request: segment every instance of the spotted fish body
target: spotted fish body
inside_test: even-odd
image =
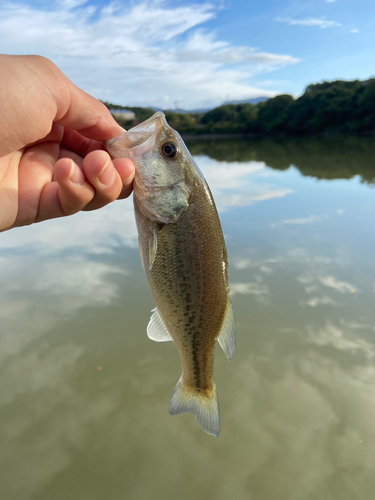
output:
[[[200,425],[208,433],[218,437],[220,426],[217,394],[213,378],[214,350],[217,339],[228,358],[232,356],[235,346],[235,329],[232,309],[228,294],[227,259],[225,244],[216,208],[206,181],[191,157],[179,134],[168,125],[163,114],[159,112],[152,117],[119,137],[106,142],[106,147],[112,157],[128,157],[134,162],[136,169],[134,184],[134,206],[139,238],[139,245],[142,262],[156,307],[147,328],[148,337],[156,341],[174,340],[178,349],[182,366],[182,375],[176,386],[169,405],[169,413],[174,414],[189,411],[195,415]]]

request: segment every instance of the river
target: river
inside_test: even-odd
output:
[[[177,498],[181,500],[348,500],[372,498],[375,487],[375,227],[375,148],[373,138],[348,138],[191,141],[188,145],[210,185],[219,210],[228,251],[231,295],[237,323],[237,348],[230,364],[218,347],[215,362],[215,380],[220,398],[221,432],[218,440],[203,433],[191,413],[170,417],[167,404],[180,374],[179,358],[173,342],[158,344],[147,339],[146,328],[153,304],[139,258],[131,198],[119,201],[104,209],[0,233],[0,496],[2,500],[153,500]]]

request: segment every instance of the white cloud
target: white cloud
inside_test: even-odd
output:
[[[231,296],[238,294],[264,295],[268,293],[268,289],[267,286],[259,282],[252,282],[247,283],[230,283],[230,290]]]
[[[326,286],[334,289],[340,292],[341,293],[347,293],[345,292],[355,293],[357,290],[354,286],[346,282],[341,281],[337,280],[334,276],[321,276],[319,279],[322,284]]]
[[[271,222],[270,227],[276,227],[283,224],[286,225],[302,225],[314,223],[323,221],[329,217],[328,215],[316,216],[312,215],[304,218],[302,218],[286,219],[278,223],[272,223]]]
[[[308,337],[310,342],[319,346],[323,346],[330,345],[334,347],[338,350],[346,351],[355,354],[358,352],[364,353],[367,358],[373,358],[375,353],[374,347],[364,339],[358,338],[358,336],[352,335],[347,331],[338,327],[328,320],[324,327],[319,329],[308,328]]]
[[[76,84],[97,97],[124,104],[167,105],[177,100],[186,108],[221,104],[229,93],[232,99],[244,99],[262,95],[271,96],[276,93],[251,86],[248,81],[252,75],[264,73],[298,62],[298,59],[289,55],[269,53],[247,46],[232,46],[228,42],[217,39],[213,33],[201,30],[202,25],[216,16],[221,5],[212,3],[200,3],[188,5],[177,5],[156,0],[129,5],[119,2],[113,2],[104,7],[91,6],[80,0],[69,0],[55,3],[47,7],[9,2],[0,5],[0,44],[4,53],[36,53],[51,58]],[[169,95],[169,102],[163,99]]]
[[[276,21],[286,23],[290,25],[311,26],[317,26],[323,29],[327,28],[338,27],[342,26],[342,24],[335,21],[329,21],[324,18],[325,17],[319,18],[296,19],[288,18],[282,18],[278,17],[280,18],[276,18]]]
[[[269,294],[269,289],[267,285],[263,283],[263,280],[261,276],[255,276],[255,282],[243,282],[231,283],[229,284],[230,292],[231,297],[238,294],[243,295],[253,295],[256,301],[264,305],[268,305],[270,303]]]
[[[236,393],[231,410],[233,429],[240,428],[244,421],[251,422],[250,435],[254,446],[249,447],[244,442],[243,449],[247,456],[247,467],[239,471],[238,477],[248,478],[250,473],[258,482],[242,496],[247,499],[253,494],[262,498],[323,498],[327,491],[327,481],[332,481],[338,466],[345,470],[346,484],[353,488],[371,488],[370,473],[358,484],[357,476],[350,471],[373,471],[375,463],[374,449],[375,437],[373,422],[375,417],[375,372],[371,346],[358,342],[355,336],[344,330],[337,332],[333,323],[316,330],[312,327],[301,332],[296,331],[295,342],[290,341],[292,328],[278,329],[278,335],[267,334],[267,327],[262,333],[262,350],[256,350],[251,343],[246,345],[248,353],[236,370]],[[264,480],[264,470],[269,475],[283,479],[283,483]],[[315,330],[320,343],[314,345]],[[275,456],[281,456],[283,460],[275,461]],[[340,476],[336,484],[342,484]]]
[[[0,258],[0,279],[3,285],[0,291],[0,320],[1,326],[0,347],[0,364],[11,355],[19,353],[28,345],[47,333],[60,321],[74,316],[82,308],[91,306],[98,307],[105,306],[117,300],[117,285],[107,277],[114,272],[118,275],[126,274],[128,270],[121,266],[113,266],[101,261],[101,256],[117,252],[120,248],[123,253],[126,247],[137,248],[137,233],[134,217],[132,200],[128,199],[115,202],[98,211],[77,214],[71,217],[63,218],[14,229],[0,234],[1,253]]]
[[[237,191],[243,184],[245,179],[266,169],[266,164],[263,162],[254,161],[244,162],[236,162],[218,161],[207,156],[195,156],[193,157],[204,174],[212,190],[229,189],[234,189]],[[229,171],[231,175],[227,175]]]
[[[266,274],[272,274],[275,270],[275,266],[283,262],[283,257],[278,257],[276,258],[272,258],[256,260],[252,259],[245,258],[233,259],[231,262],[231,267],[238,270],[251,269],[255,269]]]
[[[91,212],[81,212],[71,217],[60,218],[11,230],[0,234],[1,249],[21,248],[27,246],[31,253],[35,248],[40,254],[51,253],[70,246],[78,251],[89,248],[92,253],[110,253],[115,248],[121,245],[131,247],[137,247],[137,231],[134,218],[133,204],[131,199],[125,199],[111,204],[99,210]]]
[[[299,301],[302,306],[308,305],[307,306],[314,308],[320,305],[329,305],[336,306],[339,304],[328,296],[322,296],[320,297],[311,297],[309,300],[305,301]],[[310,291],[314,291],[311,288]]]
[[[298,279],[296,280],[303,284],[309,284],[313,282],[313,276],[309,274],[304,274],[306,275],[299,276],[295,279]]]
[[[107,278],[113,273],[117,275],[126,274],[126,269],[98,262],[88,260],[85,255],[72,255],[73,246],[61,244],[60,252],[56,254],[51,248],[51,255],[46,255],[40,246],[38,261],[32,251],[30,256],[18,255],[0,258],[0,278],[3,285],[0,291],[0,302],[2,306],[0,312],[1,329],[0,344],[0,365],[11,356],[19,353],[36,340],[46,334],[59,322],[74,316],[81,309],[85,307],[98,307],[107,306],[117,300],[117,285]]]
[[[214,35],[201,31],[196,31],[188,40],[180,56],[183,60],[190,61],[203,61],[214,62],[222,64],[252,63],[260,66],[269,65],[282,66],[286,64],[296,63],[296,59],[288,55],[281,55],[270,53],[258,52],[257,49],[250,47],[230,47],[227,43],[215,40]]]
[[[306,218],[298,218],[286,220],[282,221],[283,224],[290,225],[308,224],[321,221],[328,218],[328,215],[318,216],[310,215],[312,216],[310,216]]]
[[[242,270],[251,267],[252,262],[248,259],[239,259],[233,263],[233,267],[237,269]],[[375,289],[375,284],[374,286],[374,291]]]
[[[303,285],[306,293],[311,294],[323,290],[321,285],[333,289],[342,294],[349,293],[353,294],[357,292],[357,288],[348,282],[340,281],[331,275],[324,275],[318,271],[313,272],[315,273],[309,272],[295,278]],[[330,303],[333,305],[338,305],[334,300],[328,297],[323,292],[323,296],[319,298],[315,297],[311,298],[308,305],[314,307],[320,304],[326,304]],[[323,265],[329,264],[329,262],[318,262],[314,259],[317,264]]]
[[[219,211],[223,212],[232,207],[250,206],[258,202],[270,200],[276,198],[281,198],[290,194],[294,191],[288,188],[280,188],[269,184],[257,183],[253,181],[254,177],[266,170],[266,166],[264,162],[253,161],[245,162],[219,162],[206,156],[196,156],[195,159],[203,173],[212,191]]]
[[[235,207],[233,206],[241,207],[248,206],[252,205],[257,202],[270,200],[272,199],[285,197],[287,195],[293,193],[293,189],[280,189],[276,188],[266,189],[268,188],[260,189],[258,186],[253,192],[233,194],[227,193],[219,193],[216,197],[216,201],[218,208],[221,212],[225,211],[227,207]]]
[[[359,30],[355,28],[356,29],[351,29],[349,32],[354,34],[359,33]]]

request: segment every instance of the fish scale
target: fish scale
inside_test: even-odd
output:
[[[158,341],[174,340],[181,358],[182,374],[176,386],[169,405],[171,415],[187,411],[193,412],[201,427],[208,433],[218,437],[220,426],[217,393],[213,378],[214,352],[217,339],[229,360],[235,348],[235,324],[229,296],[227,270],[228,266],[226,249],[219,218],[212,195],[204,178],[188,151],[179,134],[168,125],[163,114],[159,112],[142,124],[138,125],[118,138],[107,141],[106,148],[113,157],[127,157],[133,161],[136,169],[134,184],[134,205],[142,262],[156,307],[147,328],[149,338]]]
[[[145,269],[154,301],[166,327],[180,350],[183,369],[183,379],[186,385],[203,391],[212,390],[212,375],[214,348],[215,342],[220,332],[227,305],[228,298],[226,276],[222,271],[220,263],[223,258],[223,240],[212,246],[210,234],[217,234],[209,223],[210,217],[201,216],[202,209],[211,207],[202,207],[202,203],[197,204],[192,201],[188,211],[180,217],[178,224],[166,224],[158,234],[158,246],[163,247],[163,252],[157,254],[151,270],[148,269],[148,237],[143,237],[142,244]],[[140,235],[148,235],[146,227],[151,222],[136,209],[136,218]],[[173,297],[178,309],[176,314],[170,302],[169,295]],[[199,382],[191,380],[194,373],[202,373]],[[208,237],[201,239],[201,231],[208,232]],[[167,262],[166,273],[162,264],[163,260]],[[181,349],[184,340],[185,347]],[[194,350],[198,351],[194,357]]]

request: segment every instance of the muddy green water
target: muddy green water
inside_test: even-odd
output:
[[[211,186],[219,210],[229,254],[231,291],[237,326],[237,349],[230,364],[217,347],[215,369],[221,412],[221,433],[218,440],[203,433],[191,413],[170,417],[167,404],[180,374],[179,356],[173,343],[157,344],[148,339],[145,331],[153,305],[138,254],[131,200],[124,200],[99,211],[10,231],[0,236],[0,500],[192,500],[370,500],[375,492],[375,195],[375,139],[342,138],[334,139],[193,142],[188,145]]]

